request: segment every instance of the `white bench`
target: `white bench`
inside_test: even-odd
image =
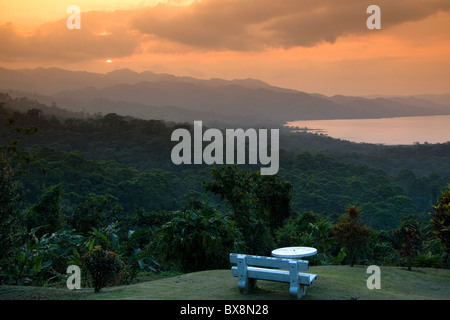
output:
[[[279,258],[260,256],[242,254],[230,253],[230,262],[237,265],[231,268],[232,275],[238,278],[238,288],[242,293],[246,294],[256,287],[256,281],[257,279],[290,283],[290,287],[289,291],[292,297],[299,299],[306,293],[306,287],[311,285],[316,279],[318,275],[299,272],[309,270],[309,262],[302,260]]]

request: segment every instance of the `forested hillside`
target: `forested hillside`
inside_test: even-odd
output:
[[[209,180],[211,167],[206,165],[174,165],[171,160],[170,153],[175,143],[170,141],[171,132],[180,126],[192,129],[192,123],[179,124],[125,117],[114,114],[80,117],[55,107],[51,108],[25,99],[5,99],[6,103],[1,112],[1,123],[8,123],[8,118],[15,121],[11,128],[2,128],[2,145],[16,139],[20,141],[20,146],[29,152],[30,162],[22,168],[24,172],[23,180],[26,193],[23,199],[32,204],[39,196],[43,187],[61,183],[66,193],[84,196],[90,194],[113,194],[129,214],[137,206],[150,210],[173,210],[181,208],[190,195],[201,192],[201,182]],[[339,214],[349,205],[357,205],[363,208],[364,216],[369,225],[382,229],[396,228],[401,214],[417,214],[425,218],[440,194],[450,180],[450,144],[430,144],[407,146],[389,146],[358,144],[309,133],[291,133],[285,128],[280,136],[280,176],[293,184],[292,199],[293,210],[300,212],[310,210],[328,215]],[[25,135],[12,129],[37,127],[37,134]],[[19,109],[20,105],[21,109],[30,108],[25,112],[16,112],[9,108]],[[248,165],[242,169],[253,169]],[[46,113],[41,110],[46,107]]]
[[[241,166],[173,165],[170,155],[174,143],[169,139],[174,129],[181,127],[192,130],[192,123],[169,123],[156,120],[145,120],[111,114],[103,116],[77,115],[25,99],[13,99],[3,94],[3,105],[0,110],[2,157],[2,192],[5,212],[14,213],[9,224],[5,224],[3,244],[16,243],[6,251],[12,256],[0,258],[14,265],[21,261],[14,248],[30,250],[31,257],[38,255],[31,243],[55,243],[64,253],[48,252],[50,247],[38,246],[45,253],[37,265],[33,258],[28,262],[31,274],[16,274],[9,281],[48,281],[48,270],[60,275],[64,273],[64,257],[80,259],[79,251],[88,250],[84,244],[105,242],[110,250],[120,251],[124,261],[135,267],[155,269],[176,267],[183,271],[207,269],[227,265],[227,251],[240,249],[265,255],[274,246],[298,244],[313,245],[319,249],[316,264],[341,263],[354,258],[333,239],[332,226],[338,224],[348,208],[358,208],[358,220],[372,230],[363,253],[356,262],[372,262],[396,265],[402,263],[402,254],[395,250],[402,247],[403,232],[418,224],[420,228],[420,245],[416,245],[422,265],[444,266],[448,258],[442,245],[432,234],[429,214],[450,181],[450,144],[391,147],[352,143],[310,133],[291,133],[285,129],[280,132],[280,170],[276,176],[260,176],[259,167]],[[146,253],[145,258],[135,255],[138,251]],[[65,242],[71,250],[63,250]],[[36,276],[41,267],[41,278]]]

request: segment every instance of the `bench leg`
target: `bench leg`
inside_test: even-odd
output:
[[[241,281],[241,278],[238,282],[238,287],[241,293],[246,294],[253,290],[255,287],[256,289],[257,279],[254,279],[248,278]]]
[[[292,298],[299,299],[303,297],[306,293],[306,286],[304,285],[292,285],[291,283],[290,290],[290,294]]]
[[[247,273],[247,269],[246,256],[244,255],[240,255],[237,257],[238,263],[237,262],[238,274],[238,287],[241,293],[247,294],[249,292],[256,287],[256,279],[252,279],[248,278]]]
[[[304,295],[306,294],[306,286],[302,285],[299,283],[299,279],[298,272],[299,272],[297,263],[298,262],[293,260],[289,262],[290,283],[290,287],[289,291],[291,296],[294,298],[299,299]]]

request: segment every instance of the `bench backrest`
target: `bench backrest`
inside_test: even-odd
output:
[[[238,263],[238,256],[241,260],[244,257],[246,265],[250,266],[263,267],[285,269],[289,269],[292,263],[292,261],[296,261],[297,265],[297,271],[305,271],[309,269],[309,262],[304,260],[297,260],[281,258],[251,255],[232,253],[230,255],[230,262],[236,264]]]

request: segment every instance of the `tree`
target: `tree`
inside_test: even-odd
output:
[[[7,160],[5,153],[0,150],[0,264],[5,258],[9,257],[14,244],[14,240],[16,233],[16,229],[18,220],[18,209],[21,197],[20,194],[21,185],[16,178],[16,172],[10,165]]]
[[[282,180],[277,176],[262,176],[258,171],[244,170],[239,170],[236,165],[223,167],[219,169],[215,168],[211,169],[212,181],[202,183],[204,189],[218,195],[228,203],[231,209],[231,218],[235,221],[237,226],[244,235],[247,249],[251,254],[267,254],[275,244],[273,238],[275,232],[291,214],[290,202],[291,198],[292,184]]]
[[[437,204],[433,206],[434,210],[431,221],[433,228],[433,232],[440,241],[446,253],[450,255],[450,185],[448,185],[448,189],[442,192]]]
[[[102,196],[93,194],[89,194],[84,201],[76,207],[70,221],[71,226],[83,235],[87,235],[94,228],[99,229],[102,227],[107,225],[113,221],[123,209],[116,201],[117,199],[111,195]]]
[[[18,178],[18,173],[22,163],[28,163],[30,159],[28,153],[23,151],[20,147],[19,141],[17,139],[17,134],[32,135],[37,133],[37,128],[28,128],[14,127],[18,121],[16,118],[8,117],[5,124],[3,126],[6,130],[0,138],[7,137],[12,138],[4,145],[0,145],[0,267],[6,259],[10,257],[16,241],[20,237],[19,226],[19,207],[21,203],[21,193],[22,185]],[[12,100],[8,94],[0,94],[0,100],[7,102]],[[0,102],[0,113],[5,110],[2,102]]]
[[[420,224],[415,217],[411,216],[403,218],[403,219],[398,229],[393,232],[396,242],[396,246],[399,251],[400,255],[405,259],[408,271],[411,271],[414,259],[417,255],[420,248],[422,244],[422,233],[420,228]]]
[[[237,166],[233,165],[218,169],[214,167],[211,171],[212,181],[202,183],[202,187],[206,190],[220,196],[222,200],[225,200],[230,207],[230,217],[235,222],[237,227],[242,233],[245,239],[246,249],[251,253],[262,254],[266,252],[259,252],[259,247],[260,249],[264,241],[258,241],[259,239],[263,240],[261,234],[265,233],[265,225],[266,217],[257,215],[262,212],[256,210],[256,201],[253,191],[258,179],[257,172],[238,170]]]
[[[65,214],[61,204],[62,198],[64,191],[61,184],[57,184],[44,189],[38,203],[29,208],[25,213],[26,223],[28,231],[38,228],[36,231],[36,235],[40,237],[45,234],[50,234],[60,230],[64,227],[65,219]]]
[[[332,227],[332,233],[335,238],[342,244],[350,260],[350,266],[353,267],[356,262],[360,248],[366,243],[368,238],[370,234],[370,229],[359,221],[359,217],[361,213],[358,208],[354,206],[351,206],[346,209],[346,213],[340,217],[337,224]]]
[[[293,185],[289,182],[284,181],[276,175],[267,175],[263,176],[260,176],[257,184],[254,190],[254,193],[257,199],[258,209],[262,211],[266,211],[267,213],[269,224],[271,229],[274,230],[282,226],[286,220],[291,216],[291,208],[290,204]]]

